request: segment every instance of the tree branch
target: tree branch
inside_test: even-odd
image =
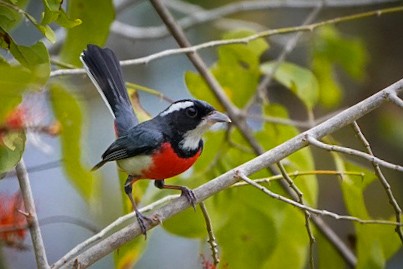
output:
[[[40,269],[47,269],[51,267],[49,267],[44,246],[37,216],[33,197],[28,175],[23,159],[21,159],[18,163],[16,167],[16,172],[19,183],[24,204],[26,212],[24,215],[26,215],[27,221],[29,228],[33,244],[34,250],[37,266]]]

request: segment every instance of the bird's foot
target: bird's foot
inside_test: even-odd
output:
[[[137,221],[139,225],[141,232],[145,237],[146,240],[147,238],[147,228],[145,222],[149,222],[147,223],[152,224],[156,221],[144,215],[137,211],[136,214]]]
[[[193,191],[190,189],[186,187],[182,186],[181,190],[182,192],[181,196],[185,196],[189,202],[192,206],[195,211],[195,207],[197,199]]]

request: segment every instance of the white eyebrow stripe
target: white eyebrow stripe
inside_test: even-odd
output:
[[[173,112],[178,111],[185,108],[190,107],[194,105],[194,103],[190,101],[183,101],[185,102],[181,102],[175,103],[173,104],[164,111],[160,113],[160,116],[165,116]]]

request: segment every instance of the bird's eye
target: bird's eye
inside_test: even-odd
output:
[[[191,118],[195,118],[196,117],[198,113],[196,108],[192,107],[188,107],[185,111],[186,115]]]

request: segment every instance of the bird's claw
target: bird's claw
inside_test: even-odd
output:
[[[137,221],[139,225],[141,232],[145,237],[146,240],[147,238],[147,228],[145,224],[145,222],[147,222],[151,224],[155,222],[154,221],[153,219],[146,216],[145,216],[139,212],[136,212],[136,215]]]
[[[192,206],[194,210],[196,210],[195,207],[197,199],[193,191],[190,189],[186,187],[183,187],[182,192],[182,194],[181,195],[186,197],[189,202]]]

